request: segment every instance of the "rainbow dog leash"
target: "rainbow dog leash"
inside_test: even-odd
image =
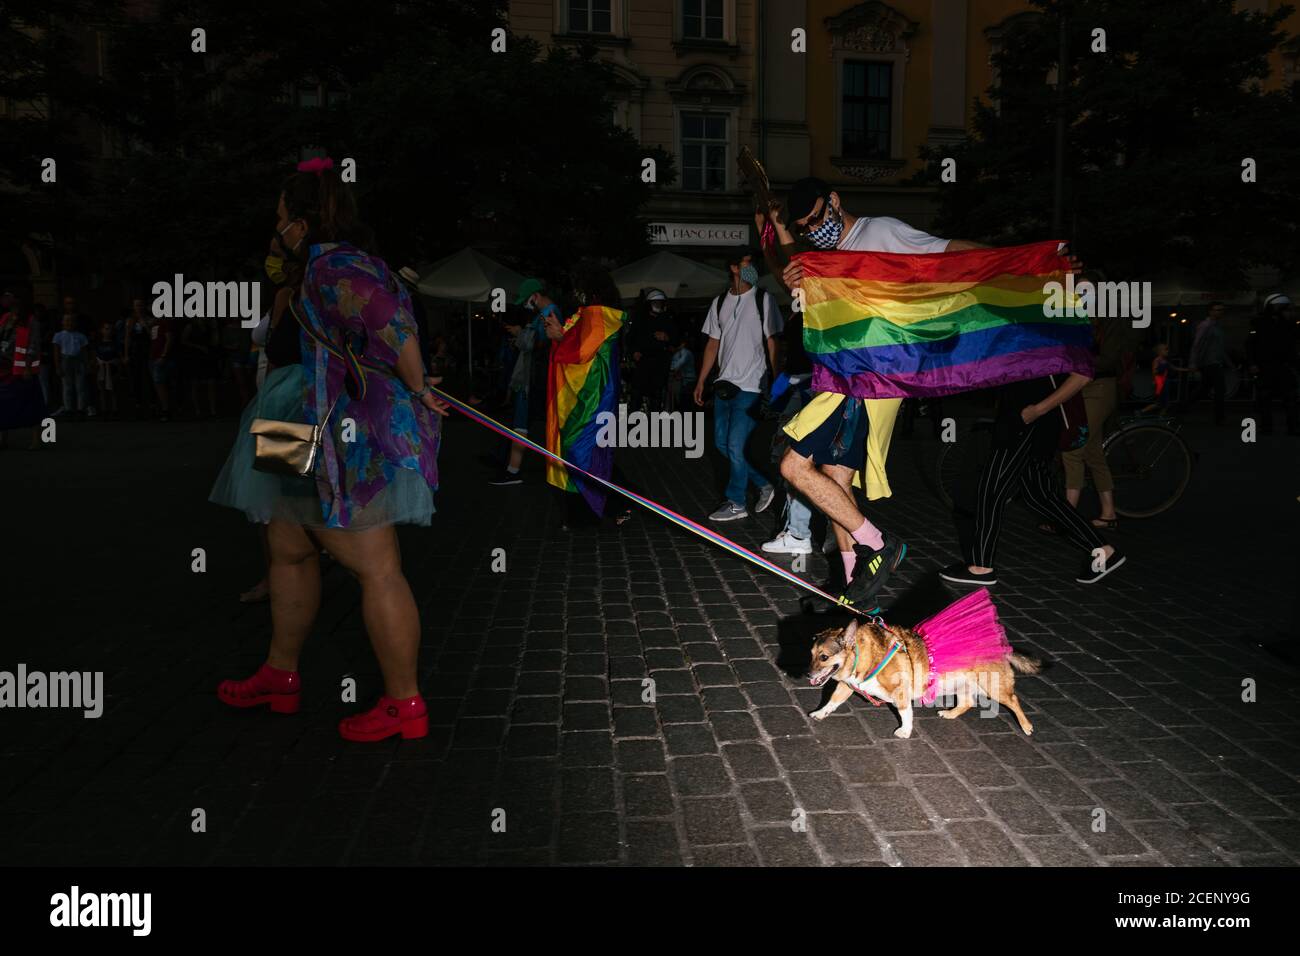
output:
[[[499,435],[533,450],[554,462],[574,471],[636,502],[652,512],[759,567],[834,604],[839,604],[856,614],[868,617],[868,612],[859,610],[798,576],[706,527],[632,491],[576,466],[525,436],[515,432],[463,402],[431,385],[430,391],[461,413]]]
[[[430,391],[461,413],[499,435],[533,450],[556,463],[599,483],[687,530],[779,577],[828,601],[845,607],[856,614],[867,616],[868,612],[861,611],[782,567],[771,562],[714,531],[632,491],[576,466],[525,436],[511,430],[465,403],[435,387],[429,386]],[[346,342],[342,351],[301,317],[290,302],[290,309],[300,326],[322,347],[345,362],[348,374],[359,384],[358,398],[364,398],[366,387],[365,368],[383,373],[381,368],[363,362]]]

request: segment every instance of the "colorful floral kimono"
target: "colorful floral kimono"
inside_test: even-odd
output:
[[[433,495],[438,479],[436,462],[440,440],[440,418],[414,399],[394,371],[404,342],[417,332],[409,295],[384,262],[344,242],[312,245],[301,294],[294,306],[302,320],[335,344],[328,349],[304,331],[301,337],[304,367],[304,421],[315,425],[325,419],[337,398],[337,404],[329,418],[317,473],[320,513],[303,524],[357,530],[395,523],[429,524],[433,510]],[[360,363],[348,360],[348,345]]]

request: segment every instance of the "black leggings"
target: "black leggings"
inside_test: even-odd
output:
[[[972,566],[994,568],[996,552],[1007,497],[1017,483],[1028,506],[1062,530],[1072,543],[1090,553],[1106,544],[1092,525],[1072,509],[1053,485],[1047,461],[1034,452],[1035,428],[1029,427],[1014,444],[994,448],[980,476],[972,513],[958,508],[956,517],[963,548]]]

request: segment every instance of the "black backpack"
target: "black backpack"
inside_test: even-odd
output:
[[[764,304],[767,293],[761,286],[754,285],[756,308],[761,322],[763,321],[764,313]],[[716,297],[712,302],[712,310],[720,317],[721,313],[720,310],[722,301],[729,292],[726,292]]]

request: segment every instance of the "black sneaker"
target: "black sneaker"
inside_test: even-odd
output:
[[[992,571],[980,573],[971,572],[968,565],[964,562],[959,562],[943,568],[940,572],[940,577],[947,582],[958,584],[978,586],[991,586],[996,584],[996,572]]]
[[[878,550],[856,543],[854,549],[856,556],[853,578],[841,596],[839,603],[856,608],[874,607],[876,595],[903,559],[907,550],[907,545],[896,537],[884,532],[882,548]]]
[[[502,486],[517,485],[522,483],[522,475],[518,472],[512,473],[503,468],[496,477],[489,480],[489,484],[496,486]]]
[[[1125,563],[1126,557],[1116,550],[1106,559],[1097,561],[1095,566],[1093,556],[1089,555],[1084,561],[1080,572],[1076,579],[1079,584],[1093,584],[1098,582]]]
[[[836,603],[852,610],[857,614],[864,616],[872,616],[880,614],[883,608],[873,600],[867,601],[865,605],[860,607],[845,595],[842,595],[838,598]]]

